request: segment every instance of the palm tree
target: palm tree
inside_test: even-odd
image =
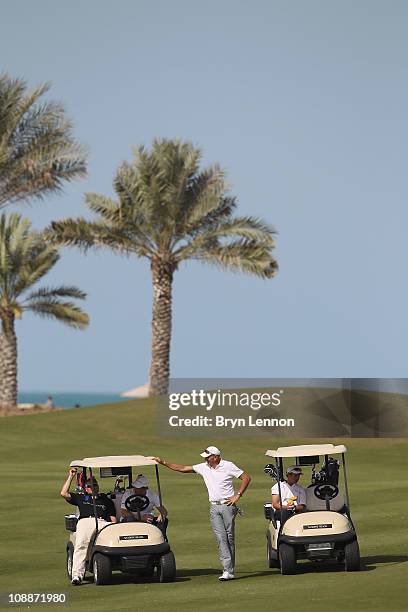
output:
[[[61,191],[63,182],[86,176],[86,158],[84,150],[72,137],[72,124],[67,118],[61,105],[52,101],[44,102],[39,99],[50,89],[48,84],[41,85],[32,91],[28,90],[26,82],[21,79],[13,79],[7,74],[0,74],[0,207],[15,202],[26,201],[32,199],[40,199],[49,194]]]
[[[26,293],[60,260],[56,246],[47,245],[43,235],[30,229],[30,222],[21,218],[17,213],[7,216],[3,213],[0,217],[0,318],[1,322],[0,343],[0,407],[14,407],[17,403],[17,340],[15,330],[15,320],[20,319],[25,311],[30,311],[44,317],[50,317],[76,328],[85,328],[89,321],[88,315],[72,302],[63,298],[84,299],[87,295],[74,286],[61,286],[54,288],[45,287]]]
[[[135,149],[133,163],[121,163],[113,185],[119,200],[92,193],[86,194],[86,204],[98,216],[94,222],[81,218],[52,222],[48,235],[60,245],[76,245],[86,250],[91,247],[107,247],[119,252],[149,259],[153,284],[152,349],[149,382],[149,395],[167,394],[170,367],[169,362],[172,315],[172,288],[173,274],[184,260],[195,259],[223,268],[237,270],[264,278],[271,278],[277,270],[277,264],[271,254],[274,244],[272,228],[260,220],[250,217],[233,217],[237,199],[228,195],[224,172],[216,165],[200,171],[201,151],[188,142],[163,139],[154,141],[150,151],[141,146]]]

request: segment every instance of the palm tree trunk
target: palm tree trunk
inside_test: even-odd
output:
[[[151,361],[149,380],[149,396],[167,395],[169,382],[170,368],[170,349],[172,322],[172,285],[174,266],[170,263],[162,260],[157,257],[152,259],[151,265],[153,288],[152,338]]]
[[[17,340],[14,327],[14,315],[8,313],[2,317],[2,321],[0,337],[0,407],[16,407],[17,403]]]

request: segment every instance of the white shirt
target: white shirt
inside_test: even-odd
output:
[[[222,459],[216,467],[212,468],[206,462],[194,465],[192,467],[194,471],[202,476],[207,487],[210,501],[219,501],[234,495],[234,491],[232,483],[234,478],[238,478],[244,472],[233,463]]]
[[[290,485],[285,481],[281,482],[280,483],[282,501],[282,505],[287,505],[290,497],[294,496],[298,497],[297,498],[293,505],[302,504],[306,505],[306,493],[305,489],[301,486],[297,484]],[[271,490],[272,495],[279,495],[278,483],[276,483]]]
[[[141,511],[141,515],[148,514],[153,514],[153,509],[160,507],[160,499],[157,493],[148,489],[146,492],[146,496],[149,500],[149,504],[147,508]],[[125,503],[126,499],[132,495],[135,495],[134,489],[129,489],[125,491],[122,497],[121,504],[121,508],[126,509]],[[135,517],[139,514],[136,512],[131,512]]]

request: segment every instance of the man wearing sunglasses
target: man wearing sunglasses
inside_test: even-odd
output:
[[[222,459],[219,449],[214,446],[209,446],[200,454],[206,461],[190,466],[167,462],[166,460],[159,457],[152,457],[158,463],[167,467],[172,470],[184,473],[196,473],[202,476],[207,487],[210,505],[210,519],[212,528],[218,544],[219,555],[223,568],[223,573],[219,578],[220,582],[234,579],[235,559],[235,520],[238,510],[236,504],[244,493],[250,482],[250,476],[232,462]],[[236,477],[241,481],[238,492],[234,494],[233,481]]]
[[[81,585],[85,572],[85,562],[89,543],[96,530],[95,507],[98,518],[98,530],[109,524],[117,522],[115,508],[113,502],[108,498],[106,494],[99,493],[99,486],[95,477],[89,478],[85,481],[85,493],[74,493],[69,491],[71,483],[77,472],[76,468],[71,468],[68,477],[61,490],[61,496],[70,504],[78,507],[79,511],[72,568],[72,585]]]

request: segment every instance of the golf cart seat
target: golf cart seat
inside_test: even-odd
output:
[[[326,503],[325,499],[322,499],[317,496],[316,493],[317,486],[312,485],[306,489],[306,511],[317,511],[326,510]],[[345,499],[341,491],[339,489],[330,501],[330,510],[337,512],[342,511],[345,506]]]

